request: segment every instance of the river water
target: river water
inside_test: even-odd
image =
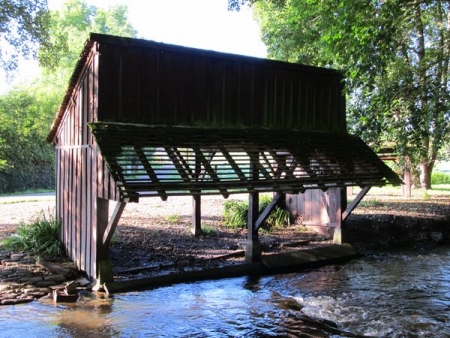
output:
[[[0,307],[0,337],[336,337],[359,336],[384,337],[450,337],[450,247],[425,253],[394,253],[370,256],[350,261],[344,265],[328,266],[312,271],[254,278],[246,277],[176,285],[146,291],[117,294],[110,299],[88,300],[72,305],[66,305],[37,302],[25,305]]]

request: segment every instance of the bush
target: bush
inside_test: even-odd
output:
[[[224,204],[224,223],[231,227],[245,227],[247,223],[248,211],[248,203],[244,201],[231,200],[227,200]]]
[[[10,237],[3,240],[1,244],[7,249],[13,251],[32,251],[34,255],[47,254],[54,256],[62,255],[64,251],[58,238],[60,227],[59,222],[52,216],[46,217],[43,211],[33,223],[27,225],[23,224],[17,228],[16,232]]]
[[[231,227],[247,227],[248,211],[248,202],[244,201],[229,200],[224,203],[224,223]],[[266,221],[264,227],[266,229],[281,227],[285,225],[290,223],[290,216],[288,211],[282,208],[276,207],[269,216]],[[265,195],[260,196],[259,211],[260,214],[265,210],[272,200],[269,196]]]
[[[433,172],[431,176],[431,183],[432,185],[445,184],[450,184],[450,174],[439,172]]]

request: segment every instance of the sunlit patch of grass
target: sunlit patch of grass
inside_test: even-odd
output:
[[[167,221],[172,224],[180,223],[181,219],[181,216],[179,215],[168,215],[166,218]]]
[[[237,228],[247,226],[248,210],[248,202],[246,201],[229,200],[224,202],[224,222],[227,226]],[[274,228],[279,228],[284,226],[290,224],[290,215],[288,211],[277,206],[271,213],[267,219],[264,226],[266,230]],[[272,200],[270,196],[264,195],[260,196],[259,211],[260,215],[265,210]]]
[[[18,227],[13,235],[5,239],[1,243],[1,245],[8,250],[15,251],[32,251],[34,255],[47,254],[55,256],[59,256],[64,252],[61,244],[58,238],[60,227],[60,225],[53,215],[46,216],[43,210],[31,224],[23,224]]]
[[[368,208],[373,207],[382,207],[386,206],[386,203],[378,200],[376,199],[369,199],[365,200],[362,200],[359,204],[360,207],[366,207]],[[349,203],[351,202],[350,200]]]
[[[224,223],[228,226],[234,228],[245,227],[247,222],[248,212],[248,203],[245,201],[232,200],[228,200],[224,202]]]
[[[5,194],[0,194],[0,197],[19,196],[22,195],[36,194],[43,193],[53,193],[54,191],[55,190],[47,189],[37,189],[35,190],[28,190],[16,192]]]
[[[3,205],[10,204],[29,203],[32,202],[39,202],[43,200],[35,199],[24,199],[22,200],[10,200],[0,201],[0,204],[5,204]]]

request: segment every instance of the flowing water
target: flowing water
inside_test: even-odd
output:
[[[57,305],[35,302],[25,305],[0,307],[0,337],[215,337],[336,337],[359,336],[384,337],[450,337],[450,248],[441,248],[430,253],[397,253],[366,257],[351,261],[343,265],[325,267],[313,271],[256,278],[238,278],[176,285],[147,291],[117,294],[110,299],[85,301],[72,305]]]

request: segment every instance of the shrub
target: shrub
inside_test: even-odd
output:
[[[169,223],[174,224],[179,223],[181,220],[181,216],[177,215],[168,215],[166,219]]]
[[[271,213],[267,219],[265,223],[265,229],[274,228],[278,228],[282,227],[287,224],[290,224],[290,215],[288,211],[280,207],[276,207]],[[272,201],[271,197],[263,194],[260,198],[259,210],[260,215]]]
[[[248,202],[244,201],[229,200],[224,203],[224,223],[229,226],[234,227],[244,227],[247,225],[248,211]],[[290,215],[288,211],[282,208],[276,207],[271,213],[267,219],[263,228],[267,229],[281,227],[285,225],[290,223]],[[260,196],[259,211],[260,214],[265,210],[272,200],[269,196],[265,195]]]
[[[247,223],[248,211],[248,203],[244,201],[231,200],[227,200],[224,204],[224,223],[231,227],[245,227]]]
[[[433,172],[431,176],[431,183],[432,185],[445,184],[450,184],[450,174],[439,172]]]
[[[51,215],[47,218],[43,212],[41,212],[33,223],[27,225],[23,224],[17,228],[16,233],[2,241],[2,245],[7,249],[13,251],[32,251],[34,255],[45,254],[56,256],[62,255],[64,251],[58,238],[60,227],[59,222]]]
[[[203,225],[201,231],[202,229],[202,235],[205,236],[209,236],[211,237],[217,235],[217,232],[215,228],[211,226]]]

